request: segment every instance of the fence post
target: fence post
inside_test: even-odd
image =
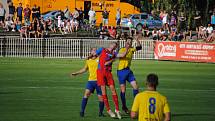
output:
[[[42,40],[42,57],[44,58],[46,55],[46,41],[44,37]]]
[[[81,39],[80,42],[80,57],[82,60],[83,56],[83,52],[84,54],[83,49],[83,39]]]
[[[2,50],[2,56],[5,57],[6,56],[6,52],[7,48],[6,50],[7,46],[6,47],[7,40],[5,36],[3,39],[3,40],[2,44],[3,42]]]

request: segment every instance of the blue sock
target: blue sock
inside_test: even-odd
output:
[[[120,95],[122,103],[122,107],[125,108],[126,108],[126,101],[125,96],[125,92],[121,92]]]
[[[84,112],[87,104],[88,98],[85,98],[85,96],[82,100],[81,108],[81,112]]]
[[[104,102],[103,101],[99,101],[99,112],[102,113],[103,113],[104,107]]]
[[[134,97],[139,93],[139,90],[137,89],[133,89],[133,93]]]

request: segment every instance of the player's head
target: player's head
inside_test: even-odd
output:
[[[146,80],[146,85],[149,87],[156,89],[156,88],[158,85],[158,76],[156,74],[150,73],[152,74],[148,74]]]
[[[108,47],[112,50],[116,50],[118,46],[118,43],[117,42],[113,42],[109,44],[111,45]]]
[[[90,54],[93,55],[95,57],[97,55],[96,52],[97,48],[93,47],[92,49],[91,47]]]
[[[129,37],[125,39],[127,40],[126,41],[125,46],[127,47],[131,47],[132,45],[133,38]]]

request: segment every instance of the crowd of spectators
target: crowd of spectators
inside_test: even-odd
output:
[[[34,37],[43,37],[50,32],[54,33],[59,32],[62,34],[68,34],[73,32],[77,32],[79,28],[86,30],[90,30],[91,28],[95,28],[96,18],[96,13],[92,7],[88,13],[88,20],[84,19],[84,12],[82,8],[78,9],[76,8],[71,14],[67,5],[64,11],[58,11],[58,15],[53,18],[44,19],[42,15],[41,17],[40,7],[35,5],[31,8],[27,4],[25,8],[22,7],[22,3],[20,3],[16,9],[12,2],[8,3],[9,14],[10,15],[6,16],[6,12],[1,3],[0,6],[0,27],[4,28],[4,31],[10,31],[15,32],[15,31],[19,32],[21,37],[27,37],[25,38]],[[142,33],[144,37],[159,41],[164,41],[169,40],[174,41],[191,40],[195,40],[199,39],[204,40],[208,42],[214,41],[215,35],[214,27],[215,23],[215,10],[211,18],[211,22],[207,26],[203,26],[202,22],[202,18],[198,11],[195,14],[192,19],[192,27],[188,26],[188,18],[182,13],[178,17],[175,10],[170,13],[162,10],[158,13],[154,11],[151,12],[152,16],[159,16],[163,24],[162,28],[155,28],[151,31],[146,24],[142,26],[142,31],[137,31],[137,33]],[[100,34],[100,38],[105,39],[122,39],[128,36],[135,35],[136,31],[128,35],[128,33],[123,33],[120,26],[121,18],[121,12],[119,8],[116,11],[116,16],[115,18],[117,27],[109,26],[109,15],[110,11],[107,11],[105,7],[102,13],[102,22],[98,28],[96,28],[97,32]]]

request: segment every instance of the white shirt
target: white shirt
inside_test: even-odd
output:
[[[164,14],[162,22],[164,23],[162,24],[166,24],[167,22],[167,14]]]
[[[95,11],[91,10],[88,12],[89,17],[91,18],[95,17]]]
[[[211,34],[213,30],[213,27],[207,27],[207,29],[206,29],[209,34]]]
[[[5,15],[5,11],[4,8],[0,8],[0,16],[4,16]]]

